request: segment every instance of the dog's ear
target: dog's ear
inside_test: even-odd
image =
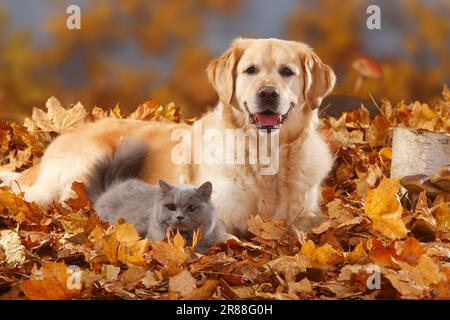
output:
[[[218,94],[221,102],[228,103],[231,101],[233,94],[234,86],[235,68],[238,62],[240,56],[243,50],[235,44],[237,43],[233,43],[229,49],[222,54],[219,58],[212,61],[208,66],[206,70],[209,80]]]
[[[336,80],[335,72],[329,66],[323,63],[315,53],[311,51],[312,52],[304,53],[301,57],[301,61],[304,73],[304,96],[306,100],[306,105],[313,109],[318,108],[322,101],[322,99],[330,93],[334,87]]]

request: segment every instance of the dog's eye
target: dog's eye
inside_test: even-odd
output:
[[[173,204],[166,204],[165,207],[170,211],[174,211],[176,210],[176,206]]]
[[[281,76],[289,77],[290,76],[294,75],[294,73],[290,68],[286,67],[282,67],[279,72]]]
[[[192,213],[193,212],[197,210],[197,207],[193,205],[191,205],[187,207],[187,211]]]
[[[251,66],[247,67],[244,71],[244,73],[251,74],[255,74],[256,72],[256,68],[254,66]]]

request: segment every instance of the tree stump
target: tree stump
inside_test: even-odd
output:
[[[422,130],[413,130],[401,128],[393,128],[392,145],[391,177],[395,178],[410,175],[420,174],[431,175],[440,169],[450,164],[450,134],[446,133],[439,133]]]

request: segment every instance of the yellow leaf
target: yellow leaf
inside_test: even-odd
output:
[[[0,189],[0,211],[5,209],[13,216],[15,220],[20,221],[29,220],[33,222],[38,223],[44,218],[44,212],[35,204],[26,202],[21,196],[9,191]]]
[[[201,229],[199,228],[193,232],[192,243],[191,248],[194,249],[195,249],[197,245],[200,241],[202,238]]]
[[[106,255],[108,260],[113,264],[116,264],[118,261],[118,251],[120,243],[117,239],[115,234],[108,234],[103,237],[102,242],[102,248]]]
[[[337,262],[336,256],[334,255],[337,255],[337,251],[332,247],[328,244],[325,244],[325,245],[318,247],[314,255],[314,260],[315,260],[321,264],[333,264]]]
[[[177,231],[177,232],[173,238],[173,243],[176,248],[184,248],[186,242],[182,235],[180,234],[178,230]],[[170,237],[169,239],[169,243],[171,243]]]
[[[119,104],[115,104],[117,105],[111,110],[111,112],[116,118],[121,119],[122,117],[121,110],[119,106]]]
[[[301,249],[301,253],[308,257],[313,258],[314,254],[315,250],[316,252],[316,247],[312,240],[308,240],[305,244],[302,245]]]
[[[102,248],[111,264],[116,264],[120,262],[129,266],[129,267],[136,266],[141,266],[145,267],[147,263],[144,255],[147,251],[150,245],[150,243],[148,239],[141,240],[139,235],[133,224],[121,224],[117,225],[109,231],[110,233],[102,237]],[[100,237],[99,231],[96,231],[96,234],[91,234],[89,238],[95,240],[95,236]]]
[[[133,224],[119,224],[121,225],[116,225],[114,229],[114,234],[115,232],[118,241],[123,242],[135,242],[139,240],[140,238],[139,234]]]
[[[315,244],[309,239],[302,247],[300,252],[309,258],[313,261],[322,264],[328,264],[330,265],[335,264],[341,261],[343,257],[342,253],[336,250],[328,244],[325,244],[321,246],[316,248]]]
[[[439,118],[438,114],[434,111],[430,109],[429,105],[418,103],[420,102],[415,102],[413,106],[411,115],[409,120],[411,128],[418,129],[425,129],[431,131],[433,131]]]
[[[372,222],[372,226],[373,230],[377,231],[383,235],[391,239],[399,239],[403,238],[407,235],[408,231],[401,217],[403,210],[397,194],[400,184],[398,179],[383,178],[383,179],[378,187],[369,191],[365,199],[365,212]]]
[[[378,153],[381,158],[385,160],[392,160],[392,151],[391,147],[383,147]]]
[[[406,271],[409,277],[410,281],[424,289],[428,287],[432,284],[438,284],[444,277],[440,270],[438,265],[429,257],[423,254],[419,259],[417,265],[413,266],[405,262],[399,261],[398,263],[403,271]]]
[[[450,206],[449,202],[445,202],[441,199],[435,207],[434,205],[434,215],[436,219],[438,229],[441,230],[446,231],[450,231]]]
[[[128,252],[128,256],[126,262],[128,266],[134,265],[143,267],[147,266],[147,262],[144,256],[150,246],[150,242],[148,239],[144,239],[133,243],[128,246],[129,251]]]
[[[353,263],[355,263],[360,259],[368,257],[368,256],[364,248],[364,244],[362,240],[354,249],[354,250],[346,255],[347,258]]]

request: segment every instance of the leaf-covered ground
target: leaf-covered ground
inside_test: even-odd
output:
[[[282,222],[256,216],[249,221],[250,240],[230,241],[215,245],[203,256],[195,252],[195,239],[190,247],[179,234],[169,232],[167,241],[155,242],[140,238],[133,226],[120,221],[113,227],[101,221],[88,201],[83,184],[73,183],[73,197],[62,203],[55,203],[47,213],[32,203],[28,203],[5,186],[0,188],[0,299],[289,299],[392,299],[401,298],[424,299],[450,299],[450,199],[447,192],[432,197],[422,192],[413,204],[408,195],[401,194],[399,180],[389,178],[391,154],[389,127],[421,128],[433,131],[450,132],[450,91],[444,87],[442,100],[432,106],[420,103],[392,105],[385,101],[380,107],[381,114],[371,120],[366,109],[344,114],[338,119],[322,118],[321,130],[336,157],[335,165],[323,187],[323,213],[329,218],[310,232],[300,231]],[[108,117],[125,117],[118,106],[109,112],[96,107],[89,114],[81,104],[65,108],[53,97],[46,104],[47,112],[36,108],[23,125],[0,120],[0,170],[20,172],[38,161],[47,145],[58,135],[79,124]],[[181,121],[175,105],[161,106],[153,100],[141,105],[129,118],[157,121],[163,118],[173,121]]]

